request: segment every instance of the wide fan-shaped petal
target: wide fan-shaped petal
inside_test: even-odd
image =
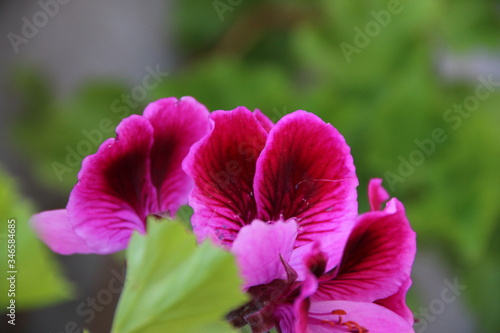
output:
[[[397,292],[409,277],[414,259],[416,250],[415,232],[412,230],[406,217],[404,207],[397,199],[393,198],[388,202],[384,211],[371,212],[361,215],[357,224],[353,230],[345,249],[341,264],[337,274],[334,278],[328,281],[321,281],[317,293],[312,297],[317,300],[346,300],[371,302],[391,296]]]
[[[145,222],[147,215],[153,211],[157,211],[157,202],[156,191],[151,182],[150,175],[150,153],[153,142],[153,128],[148,120],[142,116],[132,115],[121,122],[117,128],[117,139],[108,139],[100,147],[97,153],[84,158],[78,177],[78,182],[71,193],[67,207],[69,220],[75,231],[85,242],[91,248],[102,254],[111,253],[124,249],[128,244],[130,236],[134,230],[145,232]]]
[[[191,97],[184,97],[179,100],[173,97],[158,100],[148,105],[143,114],[151,123],[154,129],[154,141],[150,156],[151,160],[151,178],[158,194],[158,210],[153,213],[168,215],[173,215],[181,205],[186,204],[188,195],[192,188],[192,179],[181,169],[181,163],[186,156],[192,144],[208,133],[210,125],[208,117],[209,113],[206,107]]]
[[[320,242],[322,249],[330,258],[326,269],[330,269],[339,263],[342,250],[355,221],[357,213],[357,198],[356,187],[358,183],[350,150],[341,134],[331,125],[324,122],[314,114],[303,111],[297,111],[282,118],[270,131],[266,146],[258,160],[254,186],[259,218],[265,221],[274,221],[280,219],[296,218],[299,226],[299,233],[296,246],[300,247],[316,240]]]
[[[193,145],[183,164],[184,171],[193,178],[195,184],[189,201],[194,211],[192,221],[194,232],[200,241],[208,237],[213,237],[222,245],[229,246],[242,226],[248,224],[256,218],[256,212],[253,189],[256,160],[265,145],[267,133],[253,113],[242,106],[231,111],[214,111],[210,117],[214,123],[212,132]]]
[[[74,232],[73,227],[69,222],[66,209],[61,209],[59,210],[45,211],[34,215],[30,220],[31,225],[40,239],[54,252],[65,255],[68,255],[78,253],[82,254],[93,253],[94,251],[88,247],[81,237]]]

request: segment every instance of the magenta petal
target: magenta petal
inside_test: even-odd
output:
[[[294,303],[295,323],[295,332],[306,332],[308,325],[308,314],[310,306],[310,296],[314,294],[318,287],[318,281],[316,277],[309,271],[307,271],[305,279],[301,286],[299,298],[298,296]]]
[[[126,248],[133,230],[144,232],[146,217],[156,205],[156,189],[151,185],[149,156],[153,140],[153,129],[149,121],[142,116],[132,115],[121,122],[117,128],[117,139],[107,139],[100,147],[97,153],[85,158],[78,176],[78,182],[71,193],[67,207],[69,220],[77,234],[92,248],[98,253],[104,254],[118,251]]]
[[[52,251],[60,254],[67,255],[76,253],[85,254],[94,252],[86,244],[74,231],[72,226],[69,222],[67,215],[67,211],[64,208],[59,210],[45,211],[35,215],[31,218],[30,223],[38,236]]]
[[[250,223],[256,216],[256,210],[253,191],[253,183],[256,160],[265,145],[267,134],[252,112],[242,106],[232,111],[217,111],[212,113],[210,117],[214,123],[212,132],[193,145],[190,152],[184,161],[183,168],[194,180],[195,185],[188,201],[194,210],[194,214],[192,218],[193,229],[199,240],[205,239],[211,234],[215,234],[220,244],[229,246],[242,226]]]
[[[370,180],[368,188],[368,194],[370,203],[371,211],[380,211],[382,208],[382,204],[389,199],[389,195],[385,189],[381,185],[383,180],[379,178],[375,178]]]
[[[323,250],[330,259],[327,268],[331,269],[339,262],[341,253],[355,220],[357,213],[357,198],[356,187],[358,183],[350,150],[344,139],[337,130],[313,114],[303,111],[297,111],[282,118],[270,131],[266,146],[258,160],[254,187],[256,200],[260,219],[269,221],[296,217],[299,227],[299,234],[296,246],[300,247],[315,240],[319,241]]]
[[[323,281],[314,297],[317,300],[347,300],[371,302],[388,297],[396,293],[403,284],[409,278],[416,251],[416,244],[415,233],[411,228],[405,214],[404,206],[394,198],[389,201],[385,210],[381,212],[371,212],[361,215],[357,224],[353,230],[345,249],[343,258],[337,275],[331,281]]]
[[[249,225],[243,226],[240,230],[237,237],[233,243],[231,251],[235,256],[241,273],[245,281],[245,288],[258,285],[269,283],[275,279],[286,279],[286,272],[281,259],[282,258],[285,262],[289,260],[297,234],[297,226],[295,221],[291,220],[284,222],[279,221],[273,224],[267,224],[259,220],[255,220]]]
[[[258,109],[257,109],[253,111],[256,118],[260,123],[265,130],[269,133],[270,131],[274,125],[274,123],[263,113]]]
[[[307,244],[294,249],[290,257],[289,264],[297,274],[297,281],[301,281],[305,280],[307,273],[312,272],[317,276],[318,276],[324,273],[329,259],[326,254],[322,251],[320,243],[318,240],[311,242]]]
[[[382,306],[371,303],[347,301],[323,301],[321,302],[312,302],[310,307],[309,320],[309,327],[311,332],[318,333],[343,332],[350,332],[345,325],[338,325],[339,319],[339,315],[334,315],[330,313],[335,310],[342,310],[346,312],[346,315],[342,315],[342,323],[350,321],[354,322],[367,329],[369,333],[413,333],[414,331],[411,325],[405,320],[398,315]]]
[[[406,294],[412,283],[411,279],[407,279],[403,284],[397,293],[384,299],[378,300],[375,303],[385,307],[391,310],[399,315],[405,319],[409,324],[413,325],[414,321],[414,317],[411,311],[406,304]]]
[[[297,331],[295,328],[296,324],[294,308],[292,304],[282,304],[276,308],[273,314],[276,324],[277,328],[279,328],[278,332],[283,333],[305,333],[305,331]]]
[[[186,156],[192,144],[208,133],[210,124],[208,119],[209,113],[205,106],[201,104],[191,97],[184,97],[179,100],[172,98],[161,99],[148,105],[143,114],[151,123],[154,129],[154,142],[151,152],[151,180],[157,191],[158,195],[157,211],[151,211],[158,214],[167,212],[173,216],[180,206],[187,203],[187,197],[192,188],[192,180],[181,168],[181,163]]]
[[[315,251],[315,248],[320,246],[318,241],[312,241],[309,243],[294,249],[290,258],[288,262],[290,266],[294,269],[297,274],[297,280],[302,281],[304,280],[308,271],[308,267],[305,265],[305,261],[310,254]]]

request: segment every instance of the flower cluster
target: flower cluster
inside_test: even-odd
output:
[[[32,224],[42,239],[56,252],[64,254],[79,253],[108,253],[124,249],[133,231],[145,232],[147,215],[173,216],[180,205],[187,203],[195,210],[191,220],[194,234],[200,242],[209,239],[234,254],[250,301],[227,315],[227,320],[237,327],[249,325],[253,332],[266,332],[274,327],[281,332],[413,332],[413,317],[404,300],[411,283],[410,274],[416,250],[415,236],[406,217],[403,205],[384,190],[379,179],[371,180],[369,190],[370,212],[358,215],[356,188],[358,184],[350,149],[338,131],[313,114],[303,111],[293,112],[274,124],[258,110],[252,112],[243,106],[230,111],[216,111],[209,114],[205,107],[188,96],[179,100],[168,98],[150,104],[142,116],[135,115],[123,120],[117,129],[117,138],[105,141],[96,154],[85,159],[65,210],[43,212],[32,217]]]

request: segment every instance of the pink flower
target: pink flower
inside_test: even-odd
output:
[[[405,295],[411,284],[410,274],[416,251],[415,235],[406,217],[404,207],[396,198],[389,200],[384,210],[379,211],[381,203],[388,199],[387,193],[381,186],[381,179],[373,179],[369,186],[369,195],[372,211],[361,215],[348,240],[341,263],[334,271],[323,274],[317,271],[309,273],[299,296],[294,305],[296,332],[367,332],[374,333],[399,332],[414,332],[412,327],[414,322],[413,315],[405,303]]]
[[[34,215],[31,220],[32,225],[42,240],[54,251],[62,254],[83,253],[93,253],[106,254],[125,249],[134,230],[146,233],[146,217],[151,214],[165,216],[174,215],[180,205],[187,203],[187,196],[192,187],[192,180],[181,170],[181,164],[192,144],[209,132],[208,109],[191,97],[184,97],[179,100],[172,98],[162,99],[148,105],[142,116],[133,115],[123,120],[116,129],[117,137],[109,139],[102,143],[96,154],[88,156],[83,160],[77,183],[71,192],[66,209],[47,211]]]
[[[387,203],[384,209],[380,210],[381,204],[388,199],[388,195],[380,185],[381,179],[375,179],[370,182],[369,195],[372,211],[360,215],[342,253],[342,258],[338,266],[329,271],[325,269],[328,259],[327,254],[322,250],[320,242],[315,241],[309,252],[304,258],[303,265],[307,267],[304,281],[298,281],[296,272],[285,262],[290,252],[289,244],[294,238],[293,227],[284,223],[277,223],[267,229],[267,236],[259,224],[253,224],[241,233],[235,242],[234,247],[241,241],[252,245],[253,249],[246,254],[242,251],[236,251],[236,255],[245,273],[254,281],[272,279],[270,283],[251,287],[248,291],[252,298],[249,303],[229,314],[228,318],[236,327],[249,323],[253,332],[265,332],[274,326],[282,333],[333,332],[368,332],[372,333],[403,332],[413,332],[412,326],[414,321],[412,313],[405,304],[405,295],[411,284],[410,275],[416,249],[415,235],[406,217],[403,205],[395,197]],[[258,264],[253,264],[255,253],[262,258],[266,252],[271,258],[262,259],[263,266],[258,269]],[[276,269],[280,264],[286,273],[285,278]],[[271,235],[275,235],[274,242],[268,242]]]
[[[286,270],[278,259],[280,255],[297,272],[299,280],[306,278],[303,259],[316,241],[327,255],[326,269],[331,269],[339,264],[342,251],[355,221],[357,213],[356,187],[358,183],[349,147],[337,130],[313,114],[303,111],[297,111],[284,117],[275,125],[258,110],[253,113],[244,107],[239,107],[231,111],[216,111],[210,115],[213,125],[211,132],[194,144],[182,167],[194,179],[194,186],[189,202],[194,210],[192,221],[194,232],[200,241],[209,238],[235,253],[246,281],[245,288],[270,282],[277,277],[286,278]],[[265,252],[257,253],[254,248],[263,242],[268,245]],[[270,274],[253,274],[256,269]]]

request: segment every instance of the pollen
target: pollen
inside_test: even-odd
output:
[[[361,326],[357,323],[353,321],[348,321],[343,324],[349,329],[347,330],[351,332],[355,332],[362,333],[369,332],[367,329]]]
[[[344,326],[347,330],[347,332],[360,333],[367,333],[370,331],[364,327],[353,321],[349,321],[343,322],[343,320],[342,316],[348,315],[347,314],[347,312],[341,309],[335,309],[337,310],[333,310],[330,314],[334,315],[338,315],[339,317],[338,321],[324,320],[321,323],[327,324],[332,326],[333,327]]]
[[[345,311],[341,309],[338,309],[334,310],[330,313],[334,315],[339,315],[339,316],[343,315],[347,315],[346,311]]]

